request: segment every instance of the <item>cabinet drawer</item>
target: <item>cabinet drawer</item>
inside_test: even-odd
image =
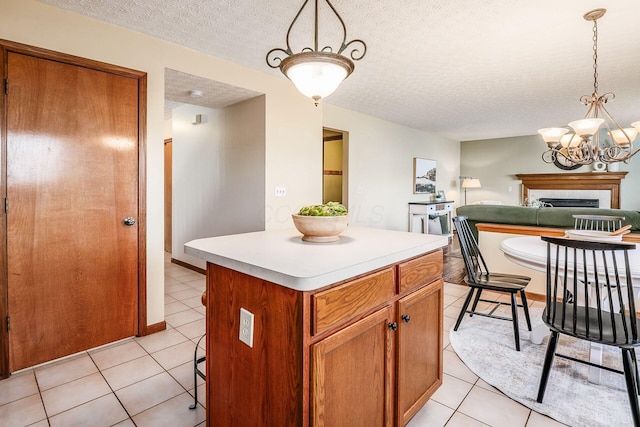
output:
[[[395,296],[395,276],[393,268],[388,268],[376,273],[348,282],[336,287],[318,293],[312,296],[313,313],[312,318],[312,334],[315,335],[345,322],[370,309],[385,303]]]
[[[440,277],[442,272],[443,264],[443,253],[441,249],[412,260],[399,264],[398,268],[399,272],[398,294],[430,282]]]

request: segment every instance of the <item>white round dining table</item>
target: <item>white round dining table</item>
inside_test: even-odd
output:
[[[546,272],[547,250],[547,242],[543,241],[540,236],[524,236],[506,239],[502,242],[500,248],[507,259],[517,264],[537,271]],[[640,249],[629,250],[629,255],[630,271],[636,300],[640,297]],[[590,362],[598,364],[602,364],[602,344],[591,343]],[[549,331],[544,324],[531,332],[531,340],[533,343],[540,344]],[[593,383],[599,384],[601,379],[601,369],[590,366],[589,373],[589,381]],[[554,259],[552,252],[552,260]]]
[[[506,258],[517,264],[537,271],[546,272],[547,243],[542,240],[540,236],[524,236],[506,239],[502,242],[500,248],[503,252]],[[637,299],[639,295],[640,289],[640,249],[637,248],[629,251],[630,270]]]

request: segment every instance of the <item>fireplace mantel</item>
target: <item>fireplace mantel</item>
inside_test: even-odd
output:
[[[527,199],[529,190],[609,190],[611,199],[611,208],[620,209],[620,184],[628,172],[587,172],[585,173],[566,173],[544,174],[516,174],[517,178],[522,181],[523,189],[523,199]]]

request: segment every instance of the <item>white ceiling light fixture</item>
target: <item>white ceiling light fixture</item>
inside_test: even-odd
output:
[[[576,166],[598,162],[610,163],[623,162],[628,163],[633,155],[638,153],[640,149],[633,151],[633,141],[637,136],[640,129],[640,121],[632,123],[632,127],[622,128],[605,108],[605,104],[616,97],[613,93],[598,94],[597,45],[598,32],[597,27],[597,20],[606,14],[606,9],[601,8],[590,11],[583,16],[585,20],[593,22],[593,31],[594,89],[591,96],[584,95],[580,98],[580,102],[589,107],[584,119],[568,123],[575,133],[566,128],[546,128],[538,130],[549,147],[541,156],[546,163],[556,163],[561,156],[564,164]],[[604,124],[612,141],[601,141],[598,129]]]
[[[305,0],[292,22],[287,32],[286,39],[286,49],[276,48],[269,51],[266,56],[266,62],[272,68],[279,68],[286,77],[290,79],[302,94],[313,99],[317,105],[319,100],[333,93],[341,83],[345,79],[354,71],[354,62],[362,59],[366,53],[366,45],[363,40],[356,39],[346,42],[347,35],[345,23],[329,0],[324,0],[338,20],[342,28],[343,35],[341,45],[336,51],[330,46],[319,48],[318,41],[318,6],[319,0],[314,0],[315,5],[314,18],[314,47],[305,47],[298,53],[293,53],[290,44],[290,38],[291,30],[310,0]],[[347,49],[349,57],[341,54]]]
[[[195,90],[190,90],[189,93],[190,97],[195,98],[202,98],[203,96],[203,91],[201,90],[193,89]]]

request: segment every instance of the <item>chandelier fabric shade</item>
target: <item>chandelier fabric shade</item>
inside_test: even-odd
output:
[[[590,164],[597,162],[610,163],[623,162],[627,163],[640,149],[634,151],[633,142],[640,131],[640,121],[633,122],[630,127],[622,128],[606,109],[605,104],[616,97],[613,93],[598,94],[598,66],[597,41],[598,37],[597,20],[606,14],[606,9],[596,9],[588,12],[583,16],[585,20],[593,22],[593,32],[594,88],[591,96],[582,96],[579,101],[589,108],[583,119],[568,123],[573,132],[566,128],[545,128],[537,130],[549,148],[541,156],[546,163],[557,163],[560,159],[566,166]],[[610,140],[601,137],[599,130],[604,125]]]
[[[289,27],[286,38],[286,49],[280,48],[274,48],[267,53],[266,62],[272,68],[279,68],[286,77],[290,79],[302,94],[313,99],[317,105],[319,100],[332,94],[338,87],[354,70],[354,62],[363,58],[366,53],[366,45],[363,40],[356,39],[346,42],[347,33],[345,23],[329,0],[324,1],[338,20],[342,28],[342,41],[337,50],[330,46],[319,47],[318,40],[318,14],[319,0],[314,0],[315,7],[314,32],[314,47],[304,47],[299,53],[293,53],[290,44],[290,35],[293,27],[309,0],[305,0]],[[341,55],[346,51],[349,56]]]

